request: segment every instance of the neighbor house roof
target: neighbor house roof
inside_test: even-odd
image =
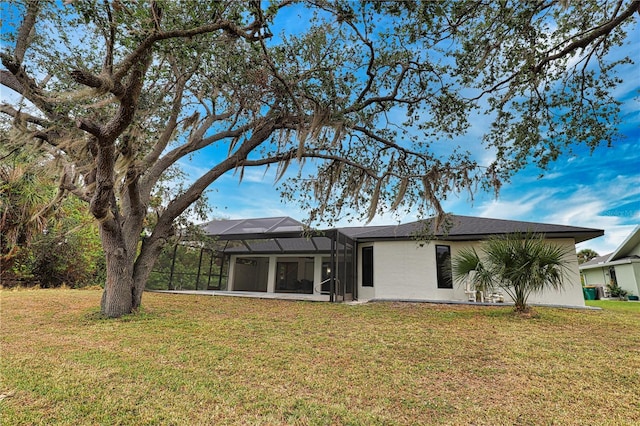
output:
[[[618,260],[625,257],[639,257],[631,253],[640,245],[640,225],[638,225],[627,237],[622,243],[609,257],[606,261],[611,261]]]
[[[621,263],[640,262],[640,225],[638,225],[627,237],[614,252],[601,256],[599,256],[589,261],[579,265],[579,269],[586,269],[599,268]]]
[[[613,253],[609,253],[607,254],[602,256],[598,256],[580,265],[580,267],[585,266],[600,265],[606,263],[608,259],[611,255]]]

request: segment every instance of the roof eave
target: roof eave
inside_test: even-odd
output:
[[[573,238],[576,244],[582,242],[605,235],[603,230],[589,230],[591,231],[579,232],[551,232],[543,233],[548,238],[554,239],[567,238]],[[509,235],[511,233],[503,233],[464,234],[454,235],[436,235],[430,240],[451,241],[477,241],[486,240],[495,236]],[[397,241],[420,240],[413,236],[404,236],[393,236],[361,238],[355,237],[358,242],[389,241]]]
[[[640,243],[640,225],[638,225],[633,230],[610,256],[607,260],[609,262],[614,261],[618,257],[625,254],[625,250],[629,250],[633,246]]]
[[[630,258],[626,258],[618,260],[611,261],[607,261],[595,264],[589,265],[585,264],[579,265],[579,269],[582,270],[594,269],[606,267],[619,265],[636,263],[640,263],[640,259]]]

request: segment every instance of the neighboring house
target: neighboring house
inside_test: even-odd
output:
[[[575,244],[603,235],[603,230],[567,226],[451,215],[447,232],[436,232],[430,227],[430,221],[384,226],[345,227],[321,231],[305,230],[303,224],[288,217],[257,219],[213,221],[203,225],[204,232],[226,242],[223,250],[228,266],[228,291],[283,293],[301,293],[323,295],[330,301],[355,300],[467,301],[464,285],[456,283],[451,271],[451,260],[463,247],[476,246],[492,236],[518,232],[544,233],[547,239],[570,249],[569,268],[563,291],[531,295],[529,303],[585,306],[579,275]],[[432,235],[429,241],[419,240],[418,235]]]
[[[640,295],[640,224],[634,230],[615,251],[606,255],[597,257],[578,266],[584,278],[585,285],[590,286],[600,286],[605,287],[611,283],[615,283],[630,294],[636,296]]]

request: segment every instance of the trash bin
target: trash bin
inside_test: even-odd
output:
[[[589,287],[584,286],[586,287],[583,287],[583,291],[585,300],[596,300],[596,296],[597,292],[595,286]]]

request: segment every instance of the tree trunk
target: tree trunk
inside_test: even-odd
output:
[[[162,239],[155,238],[152,240],[148,239],[143,242],[139,255],[135,263],[133,278],[133,309],[138,309],[141,304],[142,295],[148,279],[154,265],[163,248]]]
[[[127,253],[126,245],[120,236],[120,232],[114,225],[115,221],[111,221],[111,226],[107,226],[103,223],[101,227],[101,237],[106,259],[106,280],[101,302],[101,313],[105,316],[111,318],[115,318],[132,313],[134,309],[133,300],[133,271],[135,252],[133,256]]]
[[[106,281],[101,303],[101,312],[105,317],[116,318],[133,312],[133,281],[132,266],[127,260],[125,256],[111,256],[107,255],[107,262]]]

